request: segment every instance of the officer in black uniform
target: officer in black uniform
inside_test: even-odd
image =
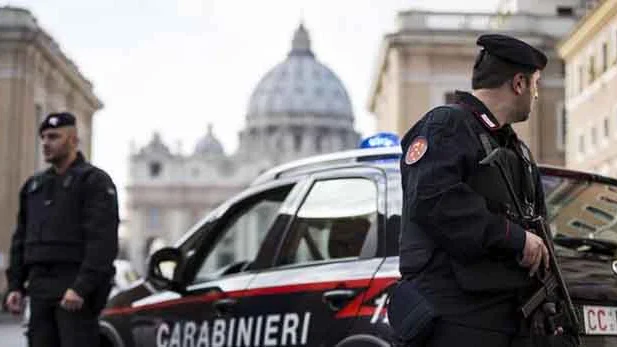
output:
[[[516,192],[525,209],[544,215],[545,207],[539,173],[529,150],[512,129],[511,124],[527,120],[538,95],[538,79],[548,60],[543,53],[522,41],[505,35],[482,35],[476,41],[481,48],[473,68],[472,93],[456,91],[456,104],[440,106],[429,111],[405,135],[402,142],[403,155],[401,161],[402,183],[404,198],[400,247],[400,271],[403,277],[394,291],[387,312],[399,342],[406,346],[499,346],[526,345],[528,339],[520,339],[522,322],[517,312],[522,295],[533,285],[531,276],[542,266],[548,268],[548,251],[540,238],[516,223],[515,210],[503,180],[494,167],[480,165],[480,161],[498,147],[507,148],[507,170]]]
[[[69,113],[52,113],[40,124],[39,133],[42,140],[44,159],[52,165],[48,170],[34,175],[27,180],[20,191],[18,219],[10,250],[10,265],[7,271],[9,290],[6,301],[7,308],[15,314],[22,312],[24,295],[29,294],[31,314],[28,327],[29,345],[33,347],[97,347],[99,341],[98,316],[105,303],[110,290],[114,271],[113,261],[117,254],[118,243],[117,232],[119,222],[116,189],[110,177],[102,170],[88,163],[78,148],[78,140],[75,117]]]

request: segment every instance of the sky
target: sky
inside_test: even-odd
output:
[[[109,172],[119,189],[120,200],[124,201],[124,191],[129,173],[127,169],[132,142],[138,147],[147,144],[154,131],[158,131],[173,151],[190,152],[211,122],[227,153],[232,153],[237,147],[237,133],[242,129],[251,92],[269,69],[284,60],[290,48],[294,30],[302,21],[309,32],[315,57],[335,72],[348,90],[356,119],[356,129],[364,136],[374,131],[375,121],[366,106],[380,45],[384,35],[395,30],[397,11],[410,9],[468,11],[490,11],[496,8],[496,0],[163,0],[0,0],[0,4],[28,8],[41,25],[59,44],[62,50],[94,85],[94,92],[103,102],[105,108],[95,113],[92,162]]]

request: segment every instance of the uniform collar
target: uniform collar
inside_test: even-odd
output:
[[[72,163],[69,166],[65,174],[69,172],[72,169],[82,165],[86,162],[85,158],[81,151],[78,151],[76,157]],[[53,167],[49,167],[45,172],[47,175],[51,175],[55,176],[57,175]]]
[[[456,103],[462,106],[470,111],[475,115],[477,120],[489,131],[497,131],[503,127],[487,107],[484,103],[470,93],[456,90],[455,94],[456,98]]]
[[[68,167],[71,168],[81,165],[85,163],[85,158],[80,150],[79,152],[78,150],[76,157],[76,159],[71,163],[72,164]]]

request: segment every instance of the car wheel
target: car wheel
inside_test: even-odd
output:
[[[391,344],[387,342],[382,339],[372,335],[363,334],[361,335],[356,335],[350,336],[339,342],[335,347],[391,347]]]

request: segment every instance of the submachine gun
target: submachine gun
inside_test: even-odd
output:
[[[555,253],[550,228],[545,219],[541,216],[525,213],[515,192],[511,181],[504,168],[504,163],[507,154],[503,148],[496,148],[479,163],[483,165],[492,165],[497,168],[506,186],[519,218],[518,222],[527,230],[531,230],[543,240],[547,248],[549,256],[549,271],[538,271],[536,277],[540,285],[538,289],[525,301],[520,310],[524,318],[529,318],[536,310],[541,309],[548,315],[556,319],[548,319],[550,331],[556,331],[558,327],[562,328],[564,333],[573,337],[577,346],[581,346],[580,329],[579,320],[560,269]]]

